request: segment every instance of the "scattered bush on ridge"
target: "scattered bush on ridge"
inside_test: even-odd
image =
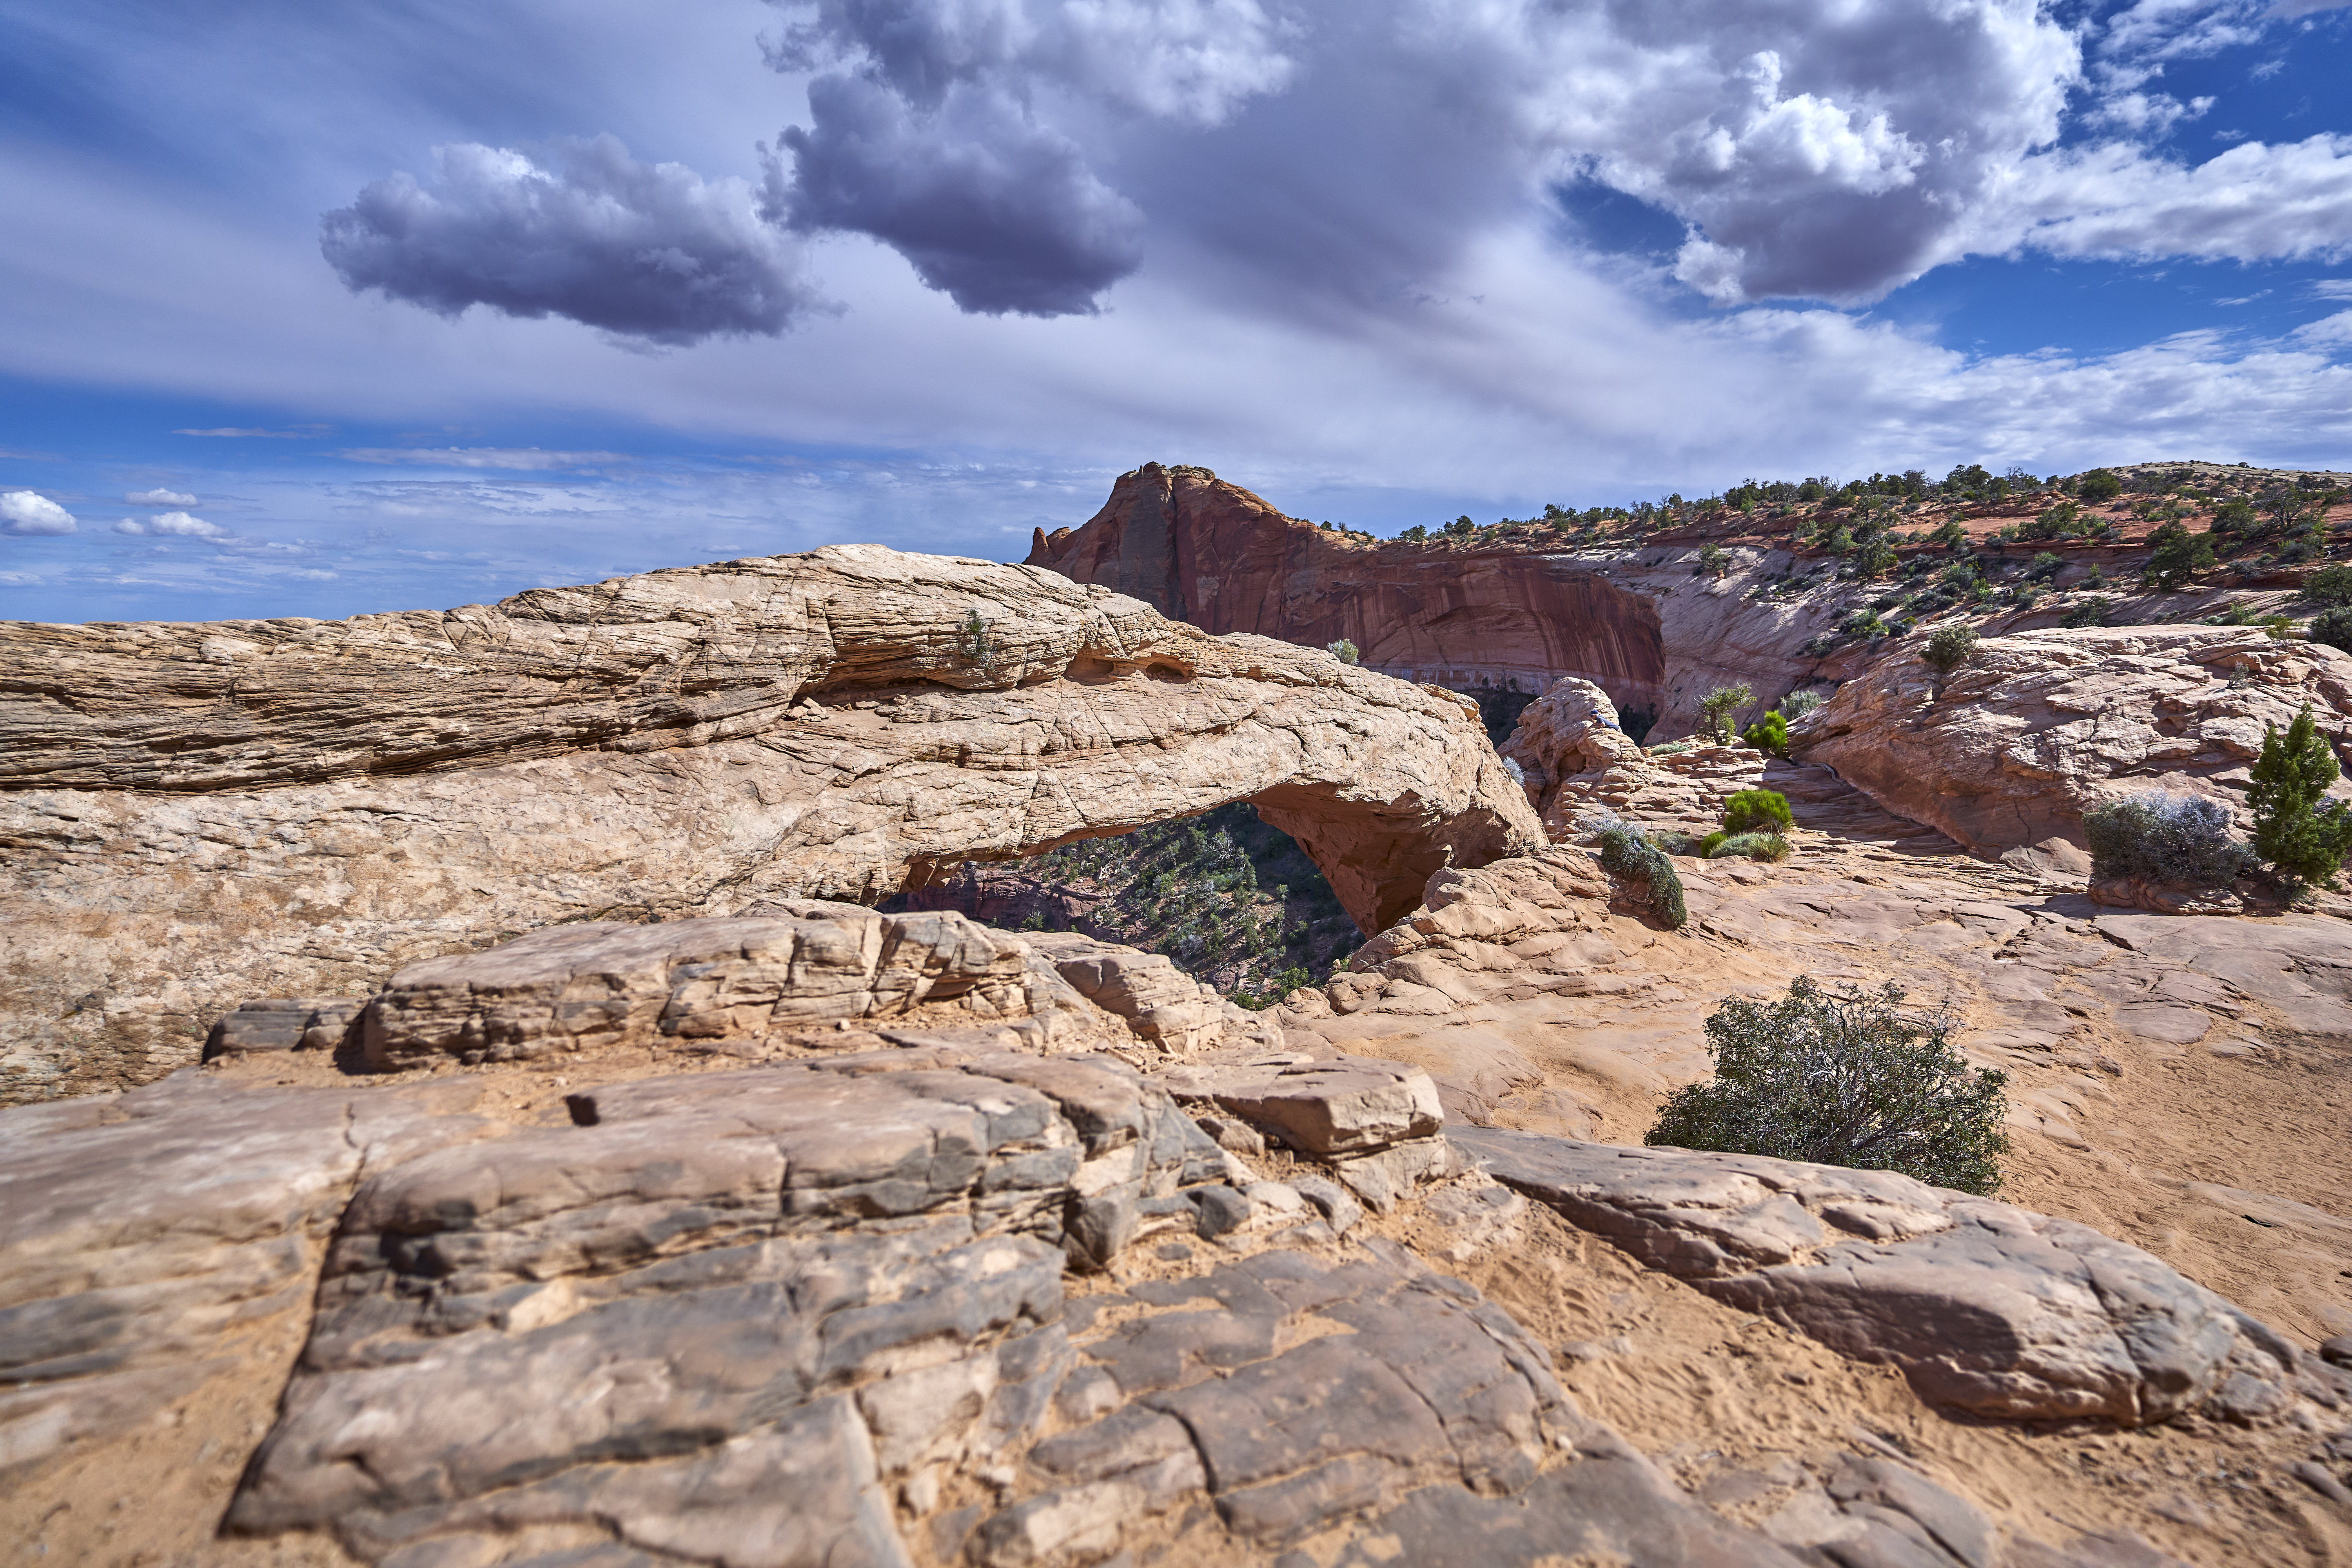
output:
[[[1780,1001],[1727,1000],[1705,1023],[1715,1077],[1671,1095],[1644,1142],[1900,1173],[1936,1185],[1989,1196],[2001,1184],[1997,1159],[2006,1149],[2004,1073],[1969,1068],[1950,1041],[1953,1019],[1903,1014],[1901,988],[1889,984],[1875,995],[1852,986],[1828,990],[1801,975]]]
[[[2352,606],[2352,564],[2338,563],[2314,571],[2302,582],[2301,595],[2306,601],[2325,606]]]
[[[2084,821],[2092,853],[2094,877],[2138,879],[2185,887],[2224,888],[2257,863],[2254,852],[2231,836],[2231,811],[2217,800],[2158,790],[2105,803],[2085,812]]]
[[[2313,619],[2307,634],[2309,640],[2352,653],[2352,606],[2343,606],[2326,610]]]
[[[1966,625],[1954,625],[1940,628],[1929,637],[1920,657],[1945,678],[1973,655],[1978,639],[1975,628]]]

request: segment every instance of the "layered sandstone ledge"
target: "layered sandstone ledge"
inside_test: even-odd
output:
[[[1447,864],[1477,864],[1539,841],[1540,828],[1463,700],[1261,637],[1213,637],[1123,596],[1029,568],[846,546],[525,594],[493,606],[320,621],[0,627],[0,834],[12,872],[0,892],[0,946],[13,993],[0,1032],[8,1100],[143,1081],[192,1058],[215,1015],[254,993],[323,995],[365,991],[398,964],[563,921],[730,914],[775,898],[877,900],[963,858],[1010,858],[1244,799],[1303,844],[1359,924],[1377,931],[1413,906],[1427,875]]]
[[[1029,946],[961,920],[803,901],[759,917],[555,930],[409,968],[332,1027],[225,1029],[215,1063],[139,1089],[0,1112],[0,1531],[70,1562],[583,1568],[1251,1564],[1703,1565],[1886,1563],[1965,1568],[2170,1563],[2134,1533],[2161,1481],[2091,1473],[2118,1438],[2192,1488],[2199,1562],[2242,1561],[2281,1540],[2276,1488],[2331,1507],[2351,1453],[2352,1378],[2142,1252],[2073,1224],[1877,1173],[1448,1126],[1429,1077],[1406,1063],[1167,1026],[1143,1005],[1145,954]],[[1426,956],[1566,918],[1604,924],[1559,850],[1433,881]],[[1654,1355],[1701,1380],[1705,1453],[1641,1396]]]

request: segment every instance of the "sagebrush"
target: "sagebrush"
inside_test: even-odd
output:
[[[1830,990],[1801,975],[1781,1000],[1727,1000],[1704,1024],[1715,1076],[1670,1096],[1645,1143],[1901,1173],[1934,1185],[1990,1196],[2001,1184],[1998,1159],[2008,1149],[2004,1073],[1969,1068],[1951,1041],[1953,1019],[1905,1013],[1902,989],[1890,984],[1874,994],[1848,985]]]
[[[2189,887],[2225,887],[2257,863],[2253,850],[2231,836],[2231,813],[2221,802],[2200,796],[2155,791],[2106,803],[2085,812],[2084,821],[2092,853],[2095,878],[2131,878]]]
[[[1668,929],[1679,929],[1687,919],[1684,892],[1679,878],[1664,853],[1649,841],[1639,826],[1621,822],[1603,826],[1599,833],[1601,863],[1606,871],[1623,879],[1646,884],[1648,905]]]

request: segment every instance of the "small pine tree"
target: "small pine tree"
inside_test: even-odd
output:
[[[2006,1151],[2004,1074],[1969,1068],[1951,1042],[1952,1019],[1906,1015],[1897,1009],[1905,993],[1890,984],[1875,995],[1853,987],[1827,990],[1801,975],[1778,1002],[1727,1001],[1705,1024],[1715,1077],[1675,1091],[1645,1137],[1646,1143],[1902,1173],[1931,1184],[1989,1196],[2000,1185],[1997,1157]]]
[[[2347,857],[2352,855],[2352,810],[2340,801],[2319,805],[2340,771],[2325,735],[2318,731],[2307,703],[2284,734],[2267,724],[2263,749],[2252,768],[2247,799],[2254,818],[2253,847],[2285,883],[2292,898],[2312,886],[2331,887]]]

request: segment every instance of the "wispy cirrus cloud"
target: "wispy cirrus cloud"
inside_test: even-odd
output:
[[[528,471],[555,471],[608,467],[631,461],[627,455],[606,451],[548,451],[538,448],[473,447],[419,448],[404,447],[363,447],[341,450],[335,455],[346,460],[378,465]]]

